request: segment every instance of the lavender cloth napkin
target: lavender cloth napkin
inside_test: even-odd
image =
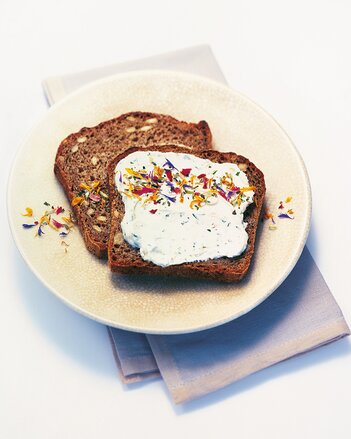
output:
[[[296,266],[285,282],[265,301],[261,305],[242,317],[219,327],[191,334],[173,335],[149,335],[124,331],[114,328],[108,328],[109,334],[122,381],[127,384],[159,376],[163,378],[175,402],[182,403],[212,392],[266,367],[339,339],[350,334],[350,330],[338,306],[306,246]],[[49,104],[56,102],[79,87],[96,79],[116,73],[144,69],[164,69],[185,71],[206,76],[221,82],[226,82],[209,46],[200,46],[154,57],[65,76],[49,78],[42,82]]]

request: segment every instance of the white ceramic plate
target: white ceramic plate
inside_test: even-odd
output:
[[[266,112],[244,96],[216,82],[192,75],[161,71],[145,71],[113,76],[86,86],[51,108],[43,119],[32,131],[19,150],[9,179],[8,200],[9,220],[16,243],[22,255],[37,277],[56,295],[76,311],[108,325],[140,332],[170,334],[190,332],[210,328],[238,317],[259,304],[279,286],[291,271],[300,256],[309,230],[311,211],[311,197],[309,181],[302,159],[286,133]],[[44,210],[43,201],[70,207],[53,173],[54,158],[60,141],[68,135],[84,126],[91,126],[129,111],[136,110],[169,114],[179,119],[196,122],[204,118],[211,126],[215,148],[224,151],[234,151],[248,157],[264,172],[267,186],[266,205],[276,212],[279,201],[291,195],[293,199],[289,206],[295,210],[295,220],[277,220],[278,230],[269,230],[268,222],[260,223],[255,255],[251,269],[245,280],[239,284],[223,284],[205,281],[184,280],[148,279],[111,274],[105,261],[98,260],[88,252],[78,231],[68,237],[69,251],[65,253],[57,233],[49,229],[43,238],[34,238],[34,230],[24,230],[21,225],[26,219],[19,214],[29,205],[38,214]]]

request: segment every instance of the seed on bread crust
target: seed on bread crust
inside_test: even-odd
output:
[[[141,126],[140,131],[147,131],[153,128],[151,127],[153,126],[146,125],[142,127]]]
[[[78,151],[79,147],[80,146],[76,145],[72,147],[71,152],[74,153]]]
[[[91,160],[91,163],[95,166],[96,166],[99,160],[96,156],[93,156]]]
[[[129,127],[124,130],[128,133],[132,133],[136,131],[136,128],[134,127]]]
[[[84,143],[87,139],[87,137],[86,136],[82,136],[78,138],[77,137],[77,142],[80,143]]]
[[[87,213],[89,216],[93,215],[95,211],[94,210],[93,208],[89,208],[87,212]]]
[[[95,231],[100,232],[101,232],[102,229],[97,225],[93,225],[92,227]]]
[[[247,167],[248,165],[244,163],[239,163],[238,166],[240,170],[245,172],[247,169]]]
[[[124,238],[122,233],[120,232],[116,232],[115,236],[114,237],[114,245],[120,245],[124,242]]]
[[[151,124],[155,124],[159,121],[158,120],[157,118],[149,118],[151,119],[147,119],[146,122],[146,123]]]
[[[126,119],[129,121],[130,121],[134,122],[136,119],[136,118],[132,116],[128,116]]]
[[[107,219],[106,216],[101,215],[97,217],[97,220],[101,222],[106,222]]]

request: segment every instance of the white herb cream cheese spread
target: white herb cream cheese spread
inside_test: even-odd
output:
[[[234,257],[243,253],[247,246],[248,236],[243,216],[248,205],[253,202],[254,187],[250,187],[246,174],[235,163],[217,163],[188,154],[170,152],[138,151],[127,156],[118,163],[115,170],[115,183],[125,205],[125,214],[121,224],[124,239],[133,247],[139,249],[142,258],[160,266],[167,266],[222,257]]]

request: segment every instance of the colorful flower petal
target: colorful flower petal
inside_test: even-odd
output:
[[[172,182],[172,178],[173,179],[171,170],[166,170],[165,172],[167,177],[170,182]]]
[[[280,218],[295,219],[287,214],[283,213],[281,214],[279,214],[278,217]]]
[[[71,203],[72,206],[80,205],[84,200],[84,198],[80,196],[76,196],[75,199],[74,197]]]
[[[85,190],[90,191],[93,189],[88,185],[84,183],[80,183],[79,187]]]
[[[57,221],[53,218],[51,218],[51,221],[54,226],[59,229],[65,226],[64,225],[64,224],[61,223]]]
[[[148,193],[154,193],[156,190],[156,188],[143,187],[143,188],[136,190],[135,189],[133,193],[137,195],[142,195]]]
[[[164,165],[163,164],[164,169],[167,165],[170,169],[177,169],[167,158],[166,161]]]
[[[186,177],[188,177],[192,169],[193,168],[185,168],[181,170],[181,174],[185,176]]]
[[[95,194],[91,193],[89,195],[89,199],[90,199],[94,202],[99,202],[101,200],[101,196],[99,194]]]
[[[26,207],[25,209],[26,213],[24,214],[22,214],[22,216],[31,217],[33,216],[33,209],[29,208],[31,207]]]

